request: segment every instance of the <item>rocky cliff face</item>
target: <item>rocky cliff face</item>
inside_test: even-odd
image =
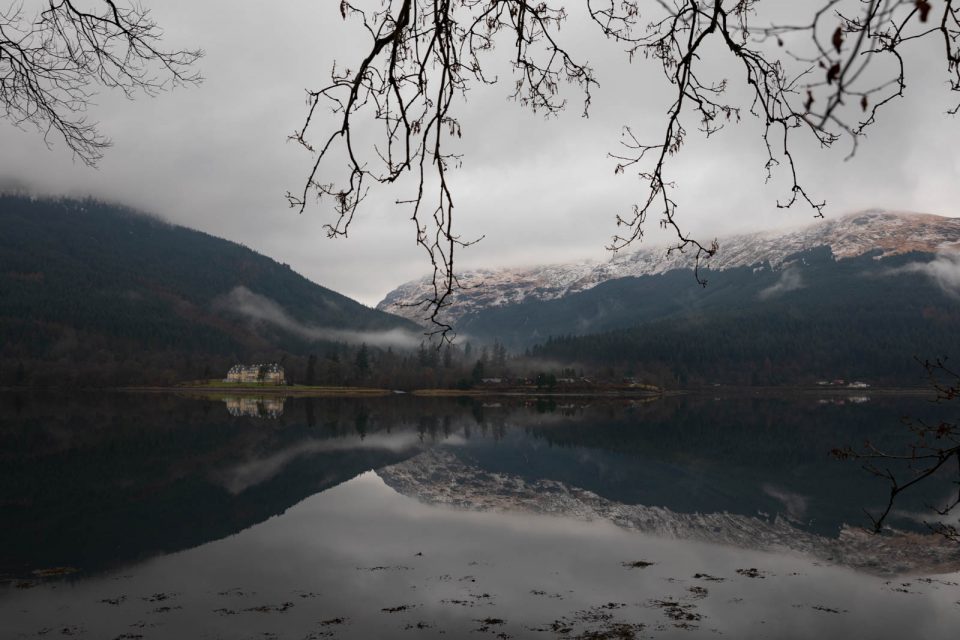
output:
[[[702,265],[713,270],[750,266],[779,269],[791,255],[820,247],[829,247],[835,259],[842,260],[877,251],[877,259],[914,251],[933,253],[945,249],[960,249],[960,219],[926,214],[900,213],[871,210],[832,220],[822,220],[797,230],[765,232],[720,238],[720,252]],[[604,263],[591,262],[469,271],[459,275],[464,289],[457,292],[445,316],[450,322],[485,308],[514,304],[530,300],[550,300],[586,290],[608,280],[664,273],[676,269],[692,269],[694,257],[688,253],[668,253],[662,246],[620,255]],[[376,307],[420,322],[422,310],[413,305],[429,296],[431,290],[429,278],[404,284],[387,294]]]

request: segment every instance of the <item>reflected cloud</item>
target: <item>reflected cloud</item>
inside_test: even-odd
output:
[[[409,431],[395,434],[374,434],[363,437],[359,436],[324,440],[307,440],[264,457],[251,459],[216,473],[215,477],[218,483],[234,495],[267,481],[281,473],[286,467],[297,459],[323,453],[352,450],[385,450],[398,453],[418,448],[421,444],[418,434]]]
[[[762,487],[763,492],[779,501],[784,506],[787,517],[795,521],[801,521],[805,518],[808,506],[808,500],[805,496],[765,483]]]

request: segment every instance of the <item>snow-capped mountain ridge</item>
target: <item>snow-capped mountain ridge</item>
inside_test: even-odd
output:
[[[758,266],[781,269],[791,255],[820,247],[829,247],[836,261],[877,251],[877,259],[915,251],[933,253],[948,248],[960,248],[960,219],[927,214],[891,212],[873,209],[831,220],[818,221],[802,228],[788,231],[779,230],[731,236],[719,239],[720,250],[713,258],[701,262],[701,266],[717,271],[740,267]],[[694,255],[675,251],[668,254],[664,247],[651,247],[616,256],[609,261],[546,265],[521,268],[481,269],[464,272],[458,276],[465,289],[455,293],[453,304],[444,312],[447,321],[454,321],[465,315],[485,308],[519,303],[528,300],[551,300],[590,289],[603,282],[619,278],[661,274],[676,269],[693,269]],[[421,321],[422,310],[410,305],[426,298],[432,289],[429,277],[404,284],[387,294],[376,308]]]

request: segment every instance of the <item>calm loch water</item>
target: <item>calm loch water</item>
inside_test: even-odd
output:
[[[886,486],[853,463],[831,459],[830,448],[869,441],[885,447],[908,442],[901,416],[932,417],[944,410],[919,398],[845,397],[678,397],[646,403],[589,399],[421,399],[405,396],[370,399],[185,398],[162,395],[41,396],[0,394],[0,637],[163,638],[698,638],[953,638],[960,625],[960,548],[928,534],[923,522],[952,489],[946,479],[898,506],[895,535],[870,536],[863,511],[882,507]]]

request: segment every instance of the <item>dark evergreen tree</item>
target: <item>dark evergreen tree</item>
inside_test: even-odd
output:
[[[444,348],[443,355],[443,366],[446,370],[452,368],[453,364],[453,349],[448,345]]]
[[[477,360],[472,370],[471,378],[474,383],[479,383],[485,376],[485,366],[483,360]]]
[[[370,357],[368,348],[365,342],[363,343],[357,352],[355,364],[361,377],[366,377],[370,372]]]

